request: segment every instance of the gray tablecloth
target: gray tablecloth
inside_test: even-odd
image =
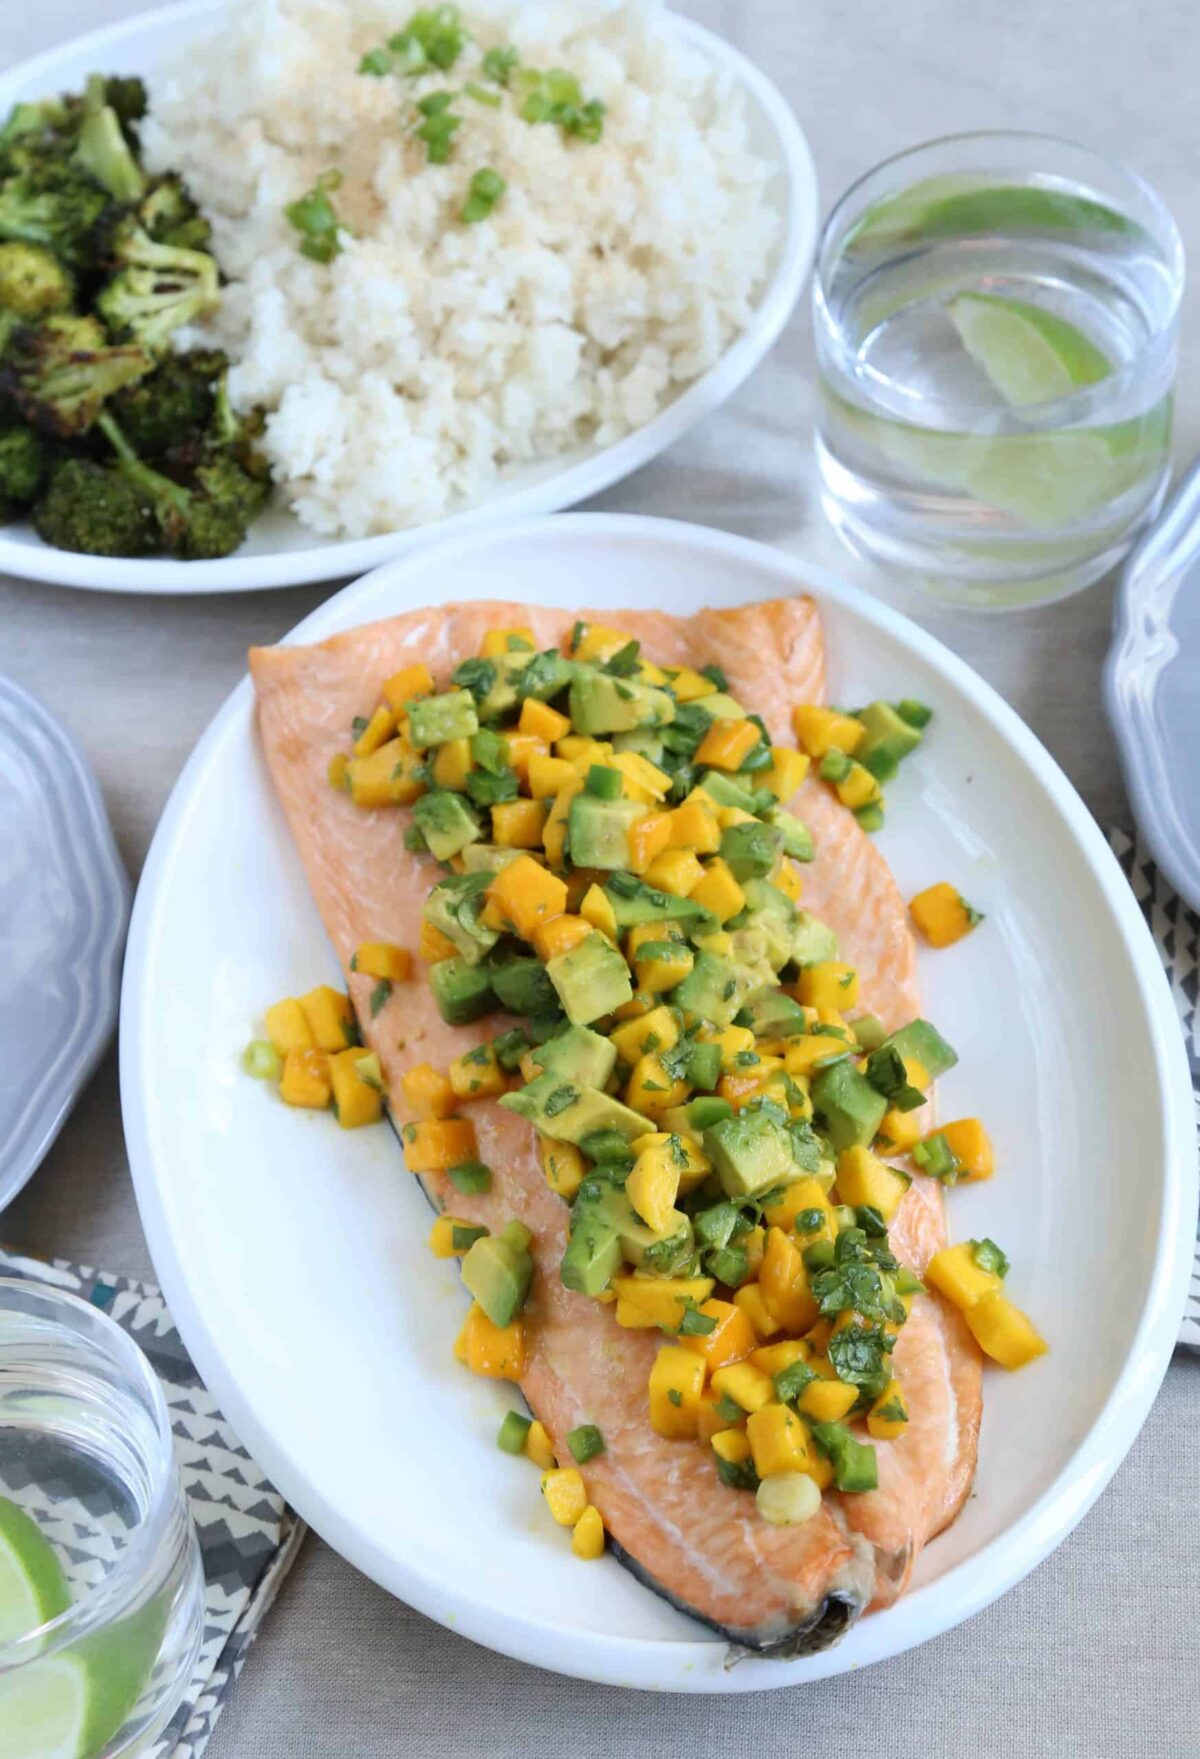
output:
[[[1077,1533],[1025,1583],[963,1628],[886,1666],[793,1693],[715,1700],[652,1697],[568,1682],[473,1648],[390,1599],[313,1539],[301,1557],[209,1748],[209,1759],[580,1759],[644,1754],[666,1759],[812,1751],[859,1759],[895,1752],[931,1759],[1194,1759],[1199,1753],[1200,1489],[1195,1438],[1200,1362],[1178,1358],[1132,1456]],[[1200,232],[1200,109],[1193,94],[1200,57],[1200,13],[1184,0],[977,0],[908,0],[688,0],[685,9],[734,39],[776,77],[809,131],[826,201],[881,156],[933,134],[988,125],[1039,128],[1074,136],[1127,158],[1159,186],[1194,249]],[[321,589],[191,601],[123,600],[0,581],[0,665],[44,698],[78,734],[99,774],[126,863],[136,876],[167,793],[192,745],[242,670],[246,645],[275,639],[320,601]],[[691,517],[776,543],[883,592],[889,590],[840,551],[816,504],[808,439],[814,386],[808,320],[801,310],[777,351],[732,404],[659,463],[603,498],[602,506]],[[1060,607],[995,621],[918,604],[915,615],[994,682],[1046,742],[1106,827],[1127,813],[1099,701],[1099,672],[1108,637],[1111,595],[1104,585]],[[109,1056],[33,1185],[3,1218],[4,1238],[17,1247],[151,1275],[123,1154],[114,1058]],[[139,8],[136,0],[6,0],[0,7],[0,65]],[[1200,350],[1186,355],[1180,386],[1179,457],[1200,450]],[[1195,341],[1196,283],[1185,302],[1185,344]]]

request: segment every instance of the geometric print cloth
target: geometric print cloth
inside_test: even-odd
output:
[[[1200,917],[1179,898],[1139,842],[1120,829],[1109,832],[1109,840],[1145,915],[1166,970],[1184,1034],[1200,1121]],[[1190,1284],[1178,1338],[1179,1345],[1200,1352],[1200,1223]]]
[[[199,1759],[256,1634],[298,1552],[307,1528],[252,1460],[202,1384],[156,1286],[57,1261],[48,1263],[0,1251],[0,1275],[23,1277],[63,1289],[106,1311],[139,1345],[160,1380],[170,1414],[178,1462],[200,1546],[205,1576],[205,1621],[200,1655],[185,1697],[161,1738],[147,1752],[146,1759]],[[34,1510],[54,1537],[54,1508]]]

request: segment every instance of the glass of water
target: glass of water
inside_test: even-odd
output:
[[[1160,506],[1168,478],[1183,250],[1175,223],[1155,193],[1132,172],[1078,145],[1028,133],[950,136],[891,159],[850,188],[823,228],[815,275],[814,310],[820,389],[816,449],[827,515],[851,547],[948,599],[998,609],[1062,597],[1098,578],[1116,562]]]
[[[186,1505],[162,1389],[144,1357],[129,1337],[103,1313],[68,1294],[16,1279],[0,1279],[0,1759],[108,1759],[147,1752],[179,1704],[199,1653],[203,1616],[203,1582],[198,1545]]]

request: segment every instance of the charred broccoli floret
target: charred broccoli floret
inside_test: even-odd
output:
[[[153,363],[150,354],[140,346],[109,346],[103,328],[93,317],[50,316],[39,325],[19,327],[11,336],[0,371],[0,391],[11,396],[24,419],[45,433],[65,438],[83,434],[93,425],[107,396],[148,373]]]
[[[203,252],[156,243],[137,223],[130,223],[121,227],[114,241],[114,256],[120,270],[99,292],[94,305],[112,333],[159,352],[166,348],[173,330],[195,321],[216,307],[219,291],[219,277],[215,259]]]
[[[147,90],[143,81],[137,76],[110,75],[103,79],[103,101],[113,109],[124,129],[128,130],[145,116],[147,105]]]
[[[249,524],[265,502],[269,486],[245,473],[230,455],[217,453],[194,470],[185,484],[150,468],[140,459],[110,414],[103,414],[98,423],[116,452],[120,470],[153,511],[165,548],[182,560],[212,559],[231,553],[243,541]]]
[[[50,469],[51,453],[47,442],[32,429],[24,426],[0,428],[0,523],[6,522],[31,505],[39,493]]]
[[[211,227],[197,207],[179,176],[171,174],[156,182],[139,205],[138,217],[145,232],[158,243],[196,250],[207,250],[211,237]]]
[[[156,369],[145,378],[119,392],[110,402],[110,412],[130,446],[142,459],[159,460],[169,455],[172,461],[198,460],[207,444],[207,432],[215,420],[217,400],[227,363],[223,352],[198,350],[180,355],[168,355]]]
[[[122,203],[135,203],[145,192],[146,180],[125,137],[115,111],[106,104],[86,113],[80,128],[74,155],[75,161],[115,200]]]
[[[74,294],[74,283],[69,273],[52,253],[44,247],[15,242],[0,243],[0,307],[26,320],[36,319],[51,313],[70,309]]]
[[[112,204],[109,193],[70,160],[50,159],[43,164],[25,170],[0,182],[0,239],[45,247],[73,268],[85,267],[94,255],[98,237]]]
[[[151,554],[159,547],[159,529],[143,497],[118,466],[100,464],[86,458],[72,457],[54,467],[46,491],[35,504],[32,516],[35,529],[44,542],[58,548],[102,556],[135,557]]]

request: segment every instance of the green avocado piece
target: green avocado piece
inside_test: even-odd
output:
[[[838,939],[835,932],[808,911],[802,909],[797,912],[793,931],[791,957],[800,966],[837,959],[839,947]]]
[[[703,1095],[691,1099],[682,1109],[686,1115],[688,1128],[694,1132],[702,1132],[714,1124],[733,1115],[733,1109],[727,1100],[715,1096]]]
[[[702,1092],[711,1092],[716,1089],[722,1073],[722,1059],[721,1046],[716,1043],[704,1043],[695,1040],[689,1044],[684,1064],[684,1076],[691,1087]]]
[[[664,743],[662,738],[652,730],[645,727],[632,730],[613,733],[612,744],[616,752],[635,752],[657,766],[661,766],[664,754]]]
[[[736,1200],[754,1196],[797,1176],[797,1168],[787,1127],[760,1109],[750,1109],[720,1120],[704,1129],[703,1138],[705,1150],[727,1196]]]
[[[550,1012],[557,1008],[557,996],[541,961],[532,955],[516,955],[496,960],[489,966],[491,984],[500,1003],[511,1014],[529,1016]]]
[[[633,824],[645,815],[646,808],[639,802],[621,799],[605,799],[594,793],[582,792],[571,800],[568,813],[567,847],[573,866],[613,871],[627,870],[630,865],[629,832]]]
[[[900,716],[891,704],[877,699],[856,716],[868,730],[855,751],[855,758],[881,781],[887,781],[894,775],[900,762],[922,742],[922,732]]]
[[[461,1268],[463,1283],[495,1327],[506,1327],[524,1307],[532,1281],[533,1259],[529,1251],[504,1238],[488,1236],[476,1240],[463,1257]]]
[[[629,731],[645,727],[655,728],[668,724],[674,719],[674,701],[666,691],[631,678],[620,678],[601,672],[597,667],[578,665],[570,686],[569,711],[575,732],[587,735]]]
[[[595,1296],[603,1292],[623,1264],[623,1255],[620,1237],[614,1224],[597,1202],[575,1207],[569,1240],[560,1264],[560,1278],[565,1287],[578,1293]]]
[[[754,1032],[756,1037],[773,1039],[800,1035],[808,1031],[804,1009],[777,985],[765,985],[748,997],[736,1018],[736,1024],[747,1027]]]
[[[623,929],[647,923],[668,920],[679,923],[687,932],[695,934],[717,926],[714,914],[691,900],[663,892],[628,873],[619,873],[604,885],[603,891],[612,908],[618,928]]]
[[[764,878],[772,871],[783,848],[783,835],[781,831],[759,820],[751,820],[728,825],[721,834],[720,855],[738,881],[751,878]]]
[[[569,1025],[532,1051],[531,1058],[545,1073],[552,1074],[560,1081],[570,1082],[577,1086],[604,1090],[615,1067],[617,1058],[616,1047],[607,1039],[584,1026]]]
[[[937,1078],[956,1065],[958,1055],[927,1020],[917,1019],[890,1035],[883,1043],[896,1049],[902,1057],[920,1062],[932,1078]]]
[[[504,847],[488,843],[471,843],[460,852],[467,873],[485,873],[489,876],[507,866],[525,851],[516,848]]]
[[[795,815],[781,806],[776,805],[768,808],[764,815],[765,821],[781,834],[784,854],[797,861],[810,862],[815,858],[815,845],[808,827]]]
[[[717,805],[749,812],[753,810],[753,795],[727,775],[717,770],[707,770],[702,773],[697,784]]]
[[[725,692],[716,692],[697,700],[695,705],[714,719],[747,719],[746,711],[732,696]]]
[[[438,860],[448,861],[468,845],[481,839],[482,831],[479,816],[469,802],[457,793],[443,790],[435,790],[420,797],[413,805],[413,820],[423,835],[430,850]]]
[[[441,1016],[450,1025],[461,1025],[471,1022],[492,1010],[496,1001],[491,982],[491,973],[487,967],[470,963],[462,956],[436,962],[429,969],[429,983]]]
[[[593,1088],[580,1086],[549,1071],[516,1091],[503,1095],[499,1101],[503,1107],[530,1122],[541,1132],[554,1138],[578,1144],[601,1131],[616,1131],[627,1144],[653,1129],[648,1120],[618,1100]]]
[[[860,1049],[869,1053],[878,1049],[885,1043],[887,1036],[885,1028],[876,1016],[863,1014],[849,1023]]]
[[[517,707],[522,676],[534,658],[532,653],[521,649],[496,656],[489,662],[494,670],[494,679],[479,702],[478,715],[481,720],[491,722]]]
[[[482,922],[481,913],[485,900],[486,874],[450,875],[432,888],[423,907],[423,918],[451,940],[469,964],[478,964],[499,939],[498,933]]]
[[[629,968],[620,952],[600,931],[594,931],[581,942],[547,962],[546,972],[571,1023],[583,1026],[607,1014],[631,1000],[633,991]]]
[[[854,1066],[850,1058],[844,1058],[813,1075],[811,1086],[811,1096],[814,1109],[821,1119],[832,1146],[839,1153],[851,1147],[869,1144],[877,1132],[887,1109],[887,1101]]]
[[[760,985],[760,975],[737,962],[701,950],[697,955],[691,971],[671,993],[671,1003],[721,1029],[730,1024],[750,993]]]
[[[405,704],[410,742],[420,750],[457,738],[469,737],[480,730],[475,701],[470,692],[464,689],[457,689],[443,694],[415,699]]]

